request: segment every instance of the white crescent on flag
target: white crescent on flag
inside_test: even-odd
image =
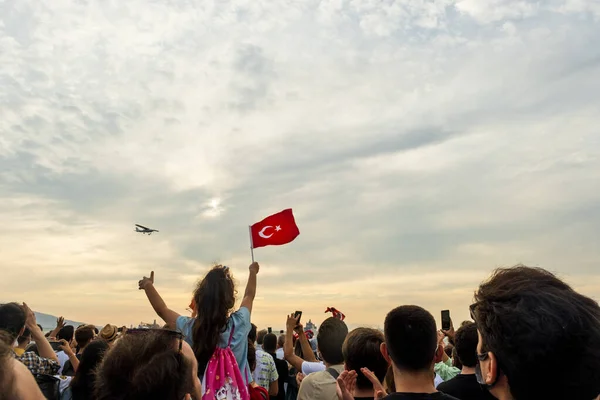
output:
[[[272,232],[270,235],[265,235],[265,231],[269,228],[274,228],[271,226],[264,226],[261,231],[258,233],[260,237],[267,239],[274,235],[273,234]]]

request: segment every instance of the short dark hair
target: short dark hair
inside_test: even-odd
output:
[[[283,347],[285,343],[286,339],[285,335],[281,335],[278,337],[277,346],[279,347]]]
[[[125,398],[130,399],[181,399],[193,389],[192,365],[177,349],[175,344],[179,339],[164,331],[158,330],[148,330],[148,332],[127,333],[115,343],[113,348],[105,354],[97,373],[95,399],[104,400]]]
[[[7,332],[10,338],[11,342],[14,342],[25,325],[26,321],[26,314],[22,307],[18,304],[13,302],[13,303],[0,304],[0,330]]]
[[[73,340],[75,328],[71,325],[67,325],[62,328],[59,331],[57,335],[57,339],[60,340],[64,339],[68,342],[70,342]]]
[[[257,329],[256,325],[252,323],[251,326],[251,328],[248,335],[248,339],[252,341],[252,342],[256,342],[257,336]]]
[[[92,327],[88,326],[84,326],[84,327],[79,328],[75,331],[74,336],[78,346],[80,349],[83,348],[88,345],[90,341],[94,338],[94,331]]]
[[[31,340],[31,331],[27,328],[26,327],[22,334],[17,339],[18,344],[21,345],[27,343],[29,343]]]
[[[463,325],[456,331],[455,338],[455,349],[457,357],[461,364],[464,366],[472,368],[477,365],[477,350],[478,338],[477,327],[475,323],[471,322]]]
[[[389,366],[382,354],[380,348],[385,339],[383,333],[377,329],[365,328],[357,328],[348,334],[342,348],[345,365],[347,370],[353,370],[357,372],[357,380],[356,384],[359,389],[367,389],[372,387],[372,383],[364,375],[361,371],[361,368],[369,368],[377,377],[380,382],[384,380]]]
[[[507,377],[512,395],[516,399],[547,398],[592,399],[600,394],[600,307],[597,302],[576,292],[567,284],[546,270],[518,265],[511,268],[497,269],[488,281],[481,284],[475,295],[475,304],[470,306],[482,338],[480,351],[493,353],[496,357],[500,371]],[[552,382],[548,385],[532,385],[531,382]]]
[[[404,305],[396,308],[389,312],[385,320],[384,326],[386,346],[390,357],[397,368],[413,372],[430,369],[433,364],[435,355],[437,348],[437,333],[435,320],[431,314],[421,307],[414,305]]]
[[[264,338],[263,343],[263,351],[271,353],[275,353],[277,348],[277,337],[276,335],[272,333],[268,333]]]
[[[323,322],[319,328],[317,338],[318,348],[324,361],[331,365],[342,364],[344,360],[342,349],[343,344],[345,339],[348,334],[348,329],[345,323],[338,318],[330,317]]]
[[[267,335],[268,331],[264,329],[257,332],[256,342],[260,345],[262,345],[264,341],[264,337]]]

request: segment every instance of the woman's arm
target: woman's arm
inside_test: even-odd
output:
[[[249,277],[244,296],[240,307],[246,307],[251,313],[252,311],[253,303],[256,293],[257,279],[257,275],[259,271],[259,265],[257,262],[253,262],[249,267]]]
[[[288,316],[286,324],[286,338],[284,344],[284,356],[285,360],[289,362],[297,371],[302,372],[302,364],[304,361],[303,359],[294,354],[293,347],[293,335],[294,329],[297,324],[297,318],[295,318],[294,313]]]
[[[176,321],[180,314],[168,308],[166,304],[154,286],[154,271],[152,271],[150,277],[151,278],[144,277],[139,282],[139,289],[144,290],[151,305],[159,317],[164,320],[167,325],[170,329],[176,329]]]

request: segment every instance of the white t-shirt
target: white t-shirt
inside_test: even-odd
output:
[[[326,370],[325,364],[322,362],[310,362],[304,361],[302,364],[302,372],[305,376],[315,372],[318,372]]]
[[[276,357],[281,360],[285,360],[284,353],[284,352],[283,348],[281,348],[276,350]]]
[[[62,375],[63,369],[66,363],[69,359],[69,358],[65,352],[63,351],[58,351],[60,352],[56,352],[57,357],[60,364],[60,368],[57,375]]]
[[[436,373],[436,375],[434,381],[434,386],[437,388],[439,384],[443,383],[444,382],[440,375]]]

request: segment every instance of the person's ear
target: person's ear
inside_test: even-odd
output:
[[[390,356],[389,357],[387,346],[385,342],[382,342],[380,346],[380,350],[385,360],[391,365],[392,362]]]
[[[497,380],[499,368],[498,367],[498,361],[494,353],[489,352],[489,362],[487,363],[488,367],[486,371],[482,371],[486,384],[491,385],[495,384]]]

